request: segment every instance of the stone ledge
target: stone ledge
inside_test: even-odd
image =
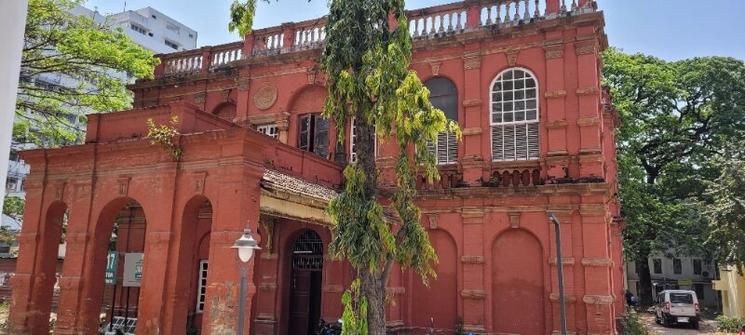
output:
[[[464,289],[461,293],[461,297],[465,299],[481,300],[485,299],[486,295],[485,291],[480,289]]]
[[[583,302],[587,304],[596,305],[609,305],[614,303],[616,299],[612,296],[606,295],[585,295],[583,298]]]
[[[614,263],[611,259],[607,258],[598,258],[588,257],[582,259],[581,264],[585,266],[592,267],[611,267],[615,264]]]

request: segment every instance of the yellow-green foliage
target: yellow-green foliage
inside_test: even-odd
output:
[[[180,122],[178,116],[174,115],[170,117],[169,124],[166,124],[157,125],[152,119],[147,119],[148,133],[145,137],[151,140],[150,141],[151,145],[159,144],[164,150],[170,154],[174,161],[179,161],[183,153],[183,149],[178,145],[173,140],[180,135],[177,127]]]

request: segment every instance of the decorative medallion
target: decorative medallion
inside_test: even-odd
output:
[[[512,67],[516,66],[519,53],[519,51],[517,50],[511,50],[513,51],[508,51],[507,54],[508,65],[511,67]]]
[[[256,107],[261,110],[265,110],[273,106],[277,99],[277,91],[276,87],[267,84],[259,88],[254,95],[254,102]]]

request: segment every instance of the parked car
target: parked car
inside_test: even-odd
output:
[[[695,291],[687,290],[666,290],[659,293],[656,298],[655,305],[655,321],[664,326],[669,326],[675,324],[687,324],[695,329],[699,329],[700,313],[699,303]]]

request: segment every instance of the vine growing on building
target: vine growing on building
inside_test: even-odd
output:
[[[175,161],[179,161],[183,153],[181,146],[175,143],[174,139],[180,135],[177,127],[180,121],[177,115],[172,115],[168,124],[156,124],[152,118],[147,119],[148,132],[146,138],[150,140],[151,145],[159,144],[173,159]]]

